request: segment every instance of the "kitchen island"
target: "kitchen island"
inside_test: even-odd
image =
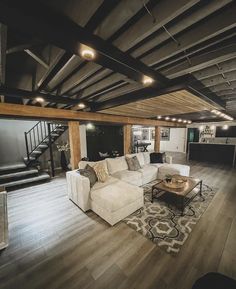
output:
[[[235,165],[236,149],[236,145],[234,144],[209,143],[204,143],[190,142],[189,144],[188,159],[203,162],[211,162],[230,165],[234,167]]]

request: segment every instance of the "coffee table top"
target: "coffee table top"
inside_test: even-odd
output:
[[[186,180],[185,186],[182,188],[173,188],[167,187],[163,181],[164,180],[162,180],[154,185],[153,185],[152,189],[158,189],[158,190],[167,192],[182,196],[185,196],[189,194],[197,185],[201,183],[202,180],[190,177],[184,177]]]

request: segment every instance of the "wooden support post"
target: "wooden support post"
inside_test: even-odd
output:
[[[81,155],[80,136],[80,131],[79,122],[77,121],[70,121],[68,122],[69,130],[69,138],[70,146],[71,162],[72,170],[76,169],[78,168],[78,164],[81,159]]]
[[[124,155],[127,154],[131,153],[131,148],[132,150],[131,145],[132,145],[131,142],[131,130],[132,126],[130,125],[124,125],[123,128],[123,137],[124,147],[123,145],[124,149]]]
[[[160,126],[155,126],[155,136],[154,151],[156,152],[160,152],[160,147],[161,131]]]

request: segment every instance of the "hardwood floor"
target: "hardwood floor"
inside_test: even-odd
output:
[[[190,289],[195,280],[205,273],[212,271],[218,271],[236,279],[236,170],[228,167],[191,162],[191,174],[203,179],[205,183],[213,187],[218,188],[218,192],[179,253],[176,257],[170,256],[150,241],[121,222],[112,227],[92,212],[85,214],[68,200],[66,193],[66,184],[64,178],[56,178],[52,182],[10,192],[8,196],[9,228],[10,234],[10,246],[0,253],[0,289],[6,288],[23,289],[81,288],[92,289],[96,288],[129,289],[135,288],[182,289]],[[186,162],[181,154],[174,154],[174,161],[184,163]]]

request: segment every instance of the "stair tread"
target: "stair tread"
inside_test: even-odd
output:
[[[39,150],[36,150],[31,153],[32,154],[41,154],[43,152]]]
[[[13,164],[8,164],[1,166],[0,167],[0,172],[8,171],[9,170],[13,170],[22,169],[26,168],[26,165],[23,163],[17,163]]]
[[[27,170],[11,173],[0,175],[0,180],[2,180],[12,178],[21,177],[34,174],[38,173],[38,170],[36,169],[29,169],[31,170]]]
[[[7,188],[8,187],[16,186],[25,184],[39,181],[49,179],[50,177],[47,173],[43,173],[39,175],[34,177],[21,180],[14,181],[6,183],[1,184],[1,186],[3,186]]]

